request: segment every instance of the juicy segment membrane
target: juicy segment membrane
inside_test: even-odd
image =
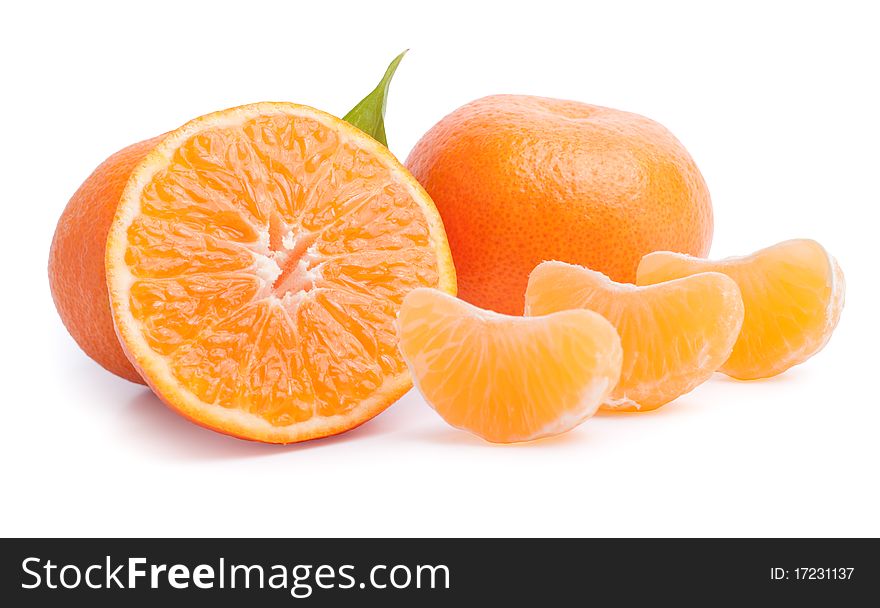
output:
[[[151,352],[160,357],[173,379],[200,402],[256,415],[273,426],[293,425],[313,418],[346,415],[390,382],[405,390],[406,367],[397,350],[394,319],[405,294],[418,286],[437,286],[454,292],[452,266],[437,253],[446,240],[429,199],[385,150],[357,130],[328,115],[294,104],[256,104],[196,120],[160,147],[165,157],[148,157],[154,163],[129,184],[130,199],[115,221],[124,223],[122,257],[129,276],[113,299],[125,299],[136,329]],[[108,268],[117,262],[112,244],[108,246]]]
[[[845,283],[842,271],[834,258],[817,242],[805,239],[797,239],[780,243],[747,256],[714,261],[668,252],[656,252],[643,257],[638,269],[637,284],[646,285],[708,271],[721,272],[735,280],[740,287],[745,307],[745,318],[740,335],[729,358],[719,370],[738,379],[755,379],[776,375],[808,359],[824,347],[837,324],[844,303]]]
[[[622,357],[619,337],[612,326],[597,314],[582,310],[566,311],[540,318],[515,317],[483,310],[435,289],[415,289],[406,297],[399,316],[400,346],[417,385],[428,403],[450,424],[493,442],[525,441],[565,432],[592,415],[618,381]]]
[[[743,305],[736,283],[721,273],[706,273],[650,287],[643,287],[613,282],[602,273],[562,262],[551,261],[540,264],[531,272],[526,293],[526,315],[543,315],[563,310],[583,308],[597,312],[610,321],[620,334],[623,350],[623,363],[620,382],[602,408],[626,411],[653,410],[690,391],[709,378],[729,356],[743,321]]]

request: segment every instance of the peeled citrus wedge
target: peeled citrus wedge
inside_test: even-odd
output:
[[[735,378],[746,380],[773,376],[805,361],[825,346],[838,322],[844,302],[845,282],[841,268],[822,246],[813,240],[799,239],[782,242],[748,256],[712,261],[669,252],[658,252],[646,255],[638,266],[637,283],[645,285],[708,271],[721,272],[734,279],[740,288],[745,306],[745,317],[740,335],[729,358],[719,370]]]
[[[419,288],[411,292],[404,301],[399,317],[400,348],[418,387],[428,403],[451,425],[471,432],[491,442],[506,443],[526,441],[566,432],[591,416],[618,381],[622,358],[620,340],[613,326],[600,316],[589,311],[572,310],[537,318],[509,316],[484,310],[434,289]]]
[[[575,265],[553,261],[540,264],[531,272],[526,293],[526,315],[543,315],[569,309],[588,309],[601,314],[616,327],[623,345],[623,364],[620,381],[602,408],[626,411],[644,411],[656,409],[704,382],[729,356],[743,320],[743,306],[736,283],[721,273],[705,273],[648,287],[613,282],[603,274]]]
[[[166,136],[134,170],[122,196],[108,238],[105,263],[113,317],[124,351],[145,380],[170,407],[203,426],[244,438],[284,444],[334,434],[353,428],[385,409],[412,385],[398,349],[394,321],[405,294],[417,286],[430,286],[454,293],[454,270],[439,215],[426,193],[385,147],[355,127],[323,112],[291,103],[261,103],[221,111],[198,118]]]

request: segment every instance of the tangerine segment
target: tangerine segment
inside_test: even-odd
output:
[[[620,382],[602,408],[624,411],[646,411],[658,408],[703,383],[729,356],[743,321],[743,305],[736,282],[721,273],[704,273],[648,287],[613,282],[604,274],[574,265],[552,261],[540,264],[531,272],[526,293],[526,315],[542,315],[568,309],[586,308],[601,314],[615,326],[622,340],[623,362]]]
[[[824,347],[837,324],[844,304],[845,282],[843,272],[835,259],[819,244],[813,240],[799,239],[782,242],[748,256],[711,261],[668,252],[656,252],[643,257],[638,269],[637,282],[644,285],[707,271],[721,272],[734,279],[740,288],[745,306],[745,318],[740,335],[729,358],[719,370],[730,376],[744,380],[774,376],[808,359]]]
[[[509,316],[481,309],[434,289],[419,288],[411,292],[404,301],[398,320],[401,350],[419,389],[429,404],[450,424],[473,433],[491,442],[506,443],[532,440],[569,431],[592,415],[618,381],[622,358],[620,340],[614,328],[603,317],[588,311],[576,310],[535,318]]]
[[[394,321],[406,292],[425,285],[455,293],[455,276],[442,224],[431,199],[385,147],[344,121],[310,108],[288,103],[262,103],[225,110],[196,119],[166,137],[135,170],[123,194],[107,243],[106,266],[113,315],[125,352],[158,395],[174,409],[206,427],[248,439],[286,443],[338,433],[362,423],[384,409],[412,385],[398,349]]]

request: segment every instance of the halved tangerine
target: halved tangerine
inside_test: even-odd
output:
[[[745,306],[745,317],[740,335],[729,358],[719,370],[737,379],[749,380],[773,376],[807,360],[825,346],[838,322],[844,304],[845,282],[842,270],[835,259],[817,242],[805,238],[782,242],[747,256],[712,261],[669,252],[654,252],[643,257],[638,268],[637,283],[645,285],[708,271],[721,272],[735,280],[740,288]]]
[[[342,120],[305,106],[288,103],[261,103],[224,110],[198,118],[166,136],[135,170],[123,194],[107,241],[106,270],[114,322],[126,354],[152,388],[169,406],[201,425],[236,436],[268,442],[287,443],[343,432],[369,419],[400,397],[412,384],[398,349],[394,321],[405,294],[417,287],[430,286],[454,293],[455,275],[441,220],[428,195],[384,146]]]
[[[471,432],[491,442],[508,443],[532,440],[568,431],[593,415],[619,379],[622,357],[620,340],[613,326],[598,314],[583,310],[566,311],[539,318],[510,316],[481,309],[437,290],[420,288],[406,296],[399,317],[400,346],[417,386],[429,404],[451,425]]]
[[[704,273],[648,287],[613,282],[604,274],[575,265],[552,261],[540,264],[531,272],[526,293],[526,315],[542,315],[562,310],[584,308],[601,314],[616,327],[623,345],[623,364],[620,382],[602,408],[625,411],[646,411],[655,409],[690,391],[709,378],[729,356],[743,320],[743,306],[738,287],[732,279],[720,273]]]

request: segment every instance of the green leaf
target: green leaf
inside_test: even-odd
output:
[[[384,124],[384,118],[386,109],[389,86],[397,67],[408,50],[405,50],[391,62],[377,87],[349,111],[342,119],[360,129],[387,147],[387,142]]]

